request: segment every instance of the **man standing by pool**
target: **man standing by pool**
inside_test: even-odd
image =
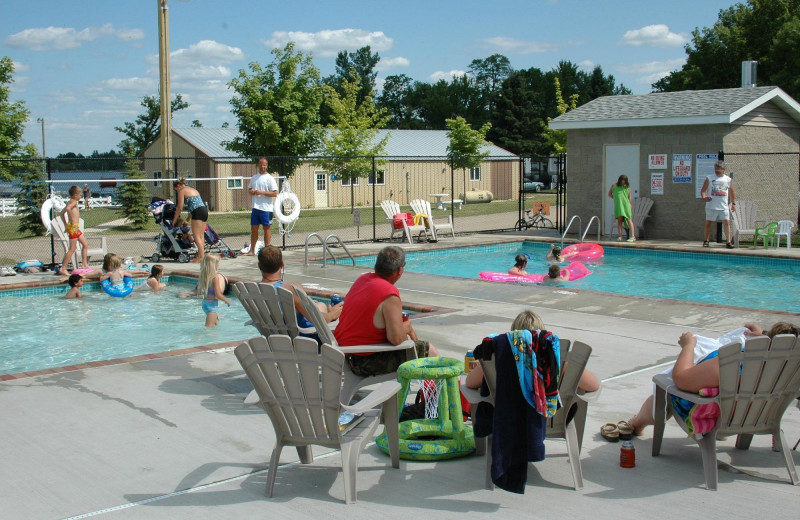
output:
[[[438,352],[433,345],[419,339],[403,310],[399,292],[395,285],[404,272],[405,260],[405,252],[397,246],[387,246],[381,250],[377,256],[374,273],[363,274],[355,281],[345,298],[339,324],[334,331],[334,336],[341,347],[365,345],[383,343],[399,344],[408,339],[414,340],[418,357],[438,356]],[[397,350],[377,353],[361,354],[348,354],[346,358],[354,374],[361,376],[379,375],[395,371],[407,359],[405,350]]]
[[[731,178],[725,174],[725,163],[719,159],[714,165],[715,175],[707,177],[701,189],[701,197],[706,203],[706,217],[703,247],[709,247],[709,240],[712,222],[722,222],[727,240],[726,248],[730,249],[734,247],[731,240],[730,211],[735,211],[735,196]]]
[[[258,157],[258,171],[251,179],[248,187],[248,191],[252,197],[251,230],[250,250],[244,256],[251,256],[256,254],[256,245],[258,240],[259,226],[264,226],[265,245],[269,245],[271,241],[271,221],[273,209],[274,199],[278,194],[278,185],[274,178],[267,172],[268,162],[266,157]]]

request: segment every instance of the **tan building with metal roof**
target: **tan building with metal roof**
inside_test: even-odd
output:
[[[429,194],[448,193],[463,197],[464,192],[479,191],[491,191],[495,199],[516,199],[518,195],[520,164],[519,157],[488,142],[483,150],[490,152],[480,167],[469,171],[456,170],[452,175],[446,157],[449,141],[445,131],[425,130],[381,130],[375,139],[379,140],[389,133],[384,164],[377,167],[377,179],[358,179],[353,186],[355,205],[370,205],[375,201],[393,199],[404,205],[416,198],[430,199]],[[193,128],[173,128],[174,167],[178,175],[189,178],[218,178],[226,181],[196,181],[196,187],[213,211],[232,211],[250,208],[250,198],[246,190],[250,177],[257,171],[253,160],[235,156],[221,144],[239,135],[235,128]],[[303,208],[346,207],[350,205],[351,185],[334,178],[313,162],[313,157],[309,157],[288,177],[292,191],[297,195]],[[143,151],[143,168],[149,176],[161,177],[160,138]],[[164,196],[168,194],[161,182],[149,187],[153,195]],[[270,171],[280,171],[280,157],[270,160]]]
[[[552,120],[549,128],[567,131],[569,215],[578,214],[585,224],[595,214],[603,223],[604,233],[608,233],[613,219],[613,203],[606,193],[621,173],[631,180],[633,197],[649,197],[655,200],[651,218],[646,223],[646,235],[653,238],[701,240],[704,217],[704,203],[699,197],[699,190],[718,153],[724,152],[728,173],[733,173],[736,199],[756,202],[759,206],[759,220],[796,219],[798,211],[798,154],[800,150],[800,104],[777,87],[756,87],[601,97]],[[680,164],[688,165],[690,169],[673,167]]]

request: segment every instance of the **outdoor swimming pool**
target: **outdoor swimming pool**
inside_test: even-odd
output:
[[[164,293],[136,292],[125,298],[113,298],[87,283],[83,299],[68,300],[55,293],[0,297],[0,311],[4,317],[0,322],[0,374],[8,374],[146,354],[246,339],[258,334],[255,328],[242,326],[250,318],[235,296],[231,295],[231,307],[220,304],[220,325],[210,329],[204,328],[205,316],[201,309],[201,299],[185,296],[195,287],[188,277],[184,283],[170,282]],[[138,279],[135,283],[140,284],[145,279]],[[33,291],[45,292],[43,287]],[[67,288],[62,286],[53,289],[62,290]]]
[[[594,273],[574,282],[558,282],[562,289],[582,289],[626,295],[743,307],[747,308],[800,313],[800,264],[797,260],[722,254],[712,254],[606,247],[604,259],[599,264],[586,264]],[[545,258],[550,244],[534,242],[515,243],[406,253],[406,271],[476,279],[481,271],[506,272],[514,263],[514,256],[526,252],[531,258],[526,269],[528,273],[546,273],[549,263]],[[358,265],[374,266],[375,256],[356,257]]]

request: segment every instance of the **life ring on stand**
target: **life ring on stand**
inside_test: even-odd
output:
[[[277,195],[273,210],[275,218],[282,224],[289,224],[295,221],[299,216],[301,208],[300,207],[300,202],[297,196],[291,192],[283,191]],[[283,202],[288,202],[292,204],[292,211],[287,215],[283,213]]]
[[[513,275],[506,273],[484,271],[479,273],[479,277],[484,280],[499,282],[513,282],[542,283],[548,274]],[[592,273],[581,261],[575,261],[570,263],[567,267],[561,269],[562,277],[567,271],[569,274],[569,281],[574,281],[582,278]]]
[[[130,276],[124,276],[122,285],[113,286],[108,278],[101,282],[101,286],[104,291],[111,296],[116,297],[124,297],[130,295],[134,288],[133,281]]]
[[[59,196],[52,196],[45,200],[40,209],[40,218],[46,230],[46,234],[51,234],[51,226],[52,220],[50,214],[52,210],[59,212],[63,210],[66,204]]]
[[[604,250],[601,245],[594,243],[580,243],[564,247],[561,252],[560,257],[565,260],[587,262],[595,262],[604,256]]]

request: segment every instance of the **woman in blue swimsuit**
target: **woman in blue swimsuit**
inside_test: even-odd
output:
[[[208,219],[208,210],[203,201],[198,191],[190,186],[186,185],[186,179],[182,177],[175,182],[175,187],[178,197],[176,208],[175,217],[172,227],[177,228],[181,223],[180,215],[185,204],[187,210],[191,216],[191,229],[194,241],[198,249],[196,257],[191,262],[197,262],[201,261],[204,255],[204,234],[206,223]]]

